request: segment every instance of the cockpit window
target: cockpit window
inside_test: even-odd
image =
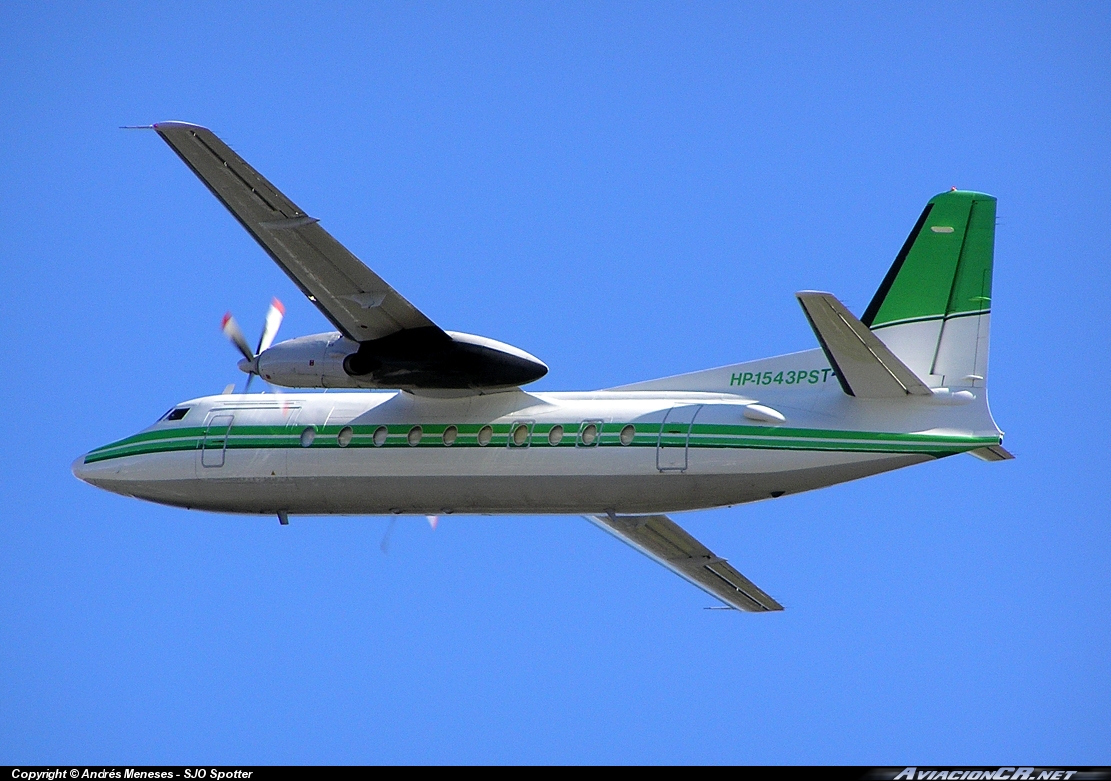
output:
[[[180,408],[175,408],[170,411],[164,416],[164,420],[169,421],[177,421],[183,419],[189,411],[190,408],[184,407],[178,407]]]

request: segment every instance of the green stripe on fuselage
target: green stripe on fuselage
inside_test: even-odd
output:
[[[811,450],[858,452],[887,452],[948,454],[1000,443],[1000,438],[906,433],[879,432],[717,424],[694,424],[688,438],[685,432],[660,434],[660,423],[637,424],[635,436],[628,447],[668,447]],[[441,435],[450,424],[421,424],[423,435],[417,445],[410,445],[408,437],[413,425],[386,425],[388,435],[383,445],[374,444],[374,433],[380,425],[350,426],[353,435],[349,445],[341,446],[338,440],[339,431],[349,426],[335,425],[314,427],[316,434],[307,449],[418,448],[446,448]],[[84,459],[86,464],[115,458],[167,452],[200,450],[204,437],[204,429],[193,427],[144,432],[91,451]],[[261,426],[232,426],[227,435],[227,449],[268,449],[303,448],[301,434],[305,427]],[[482,424],[460,424],[453,448],[508,447],[512,424],[490,424],[494,436],[486,447],[478,443],[478,432],[486,426]],[[559,424],[566,432],[557,447],[585,447],[578,440],[579,423],[535,425],[530,443],[532,447],[549,448],[548,433]],[[597,447],[620,447],[620,433],[627,423],[605,423]],[[214,438],[222,443],[224,435]]]

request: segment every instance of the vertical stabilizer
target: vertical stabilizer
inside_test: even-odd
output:
[[[861,319],[900,360],[931,387],[982,387],[986,385],[996,205],[995,197],[981,193],[955,190],[932,197]]]

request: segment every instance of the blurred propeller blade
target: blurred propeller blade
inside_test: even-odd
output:
[[[390,520],[380,544],[380,548],[383,554],[388,554],[390,542],[390,540],[396,524],[397,516],[395,515],[390,518]]]
[[[273,298],[265,319],[264,327],[259,340],[256,355],[260,354],[266,350],[272,345],[285,314],[285,307],[277,297]]]
[[[229,311],[223,316],[222,326],[222,330],[225,335],[236,347],[248,362],[253,361],[255,356],[251,351],[249,346],[237,322]]]
[[[249,392],[254,376],[259,373],[257,357],[272,345],[285,313],[284,305],[277,298],[273,298],[266,316],[256,351],[252,352],[239,325],[230,312],[225,313],[222,322],[222,331],[243,356],[244,360],[239,362],[239,368],[248,374],[243,393]]]

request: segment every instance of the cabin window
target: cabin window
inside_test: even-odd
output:
[[[353,430],[351,426],[345,426],[337,433],[337,444],[341,447],[347,447],[351,442],[353,438]]]
[[[491,442],[493,434],[492,426],[488,425],[484,425],[479,431],[477,435],[477,440],[479,445],[485,447]]]
[[[630,424],[623,427],[620,433],[620,441],[622,446],[627,446],[631,444],[635,437],[636,431],[633,425]]]
[[[380,447],[384,445],[387,439],[388,431],[386,426],[379,426],[374,431],[372,439],[375,446]]]
[[[183,419],[189,411],[190,408],[184,407],[175,408],[168,412],[163,418],[167,421],[177,421]]]
[[[564,429],[562,425],[556,425],[551,428],[548,434],[548,441],[551,446],[558,446],[563,439]]]
[[[409,431],[407,437],[408,444],[412,447],[416,447],[420,443],[423,434],[423,430],[421,426],[417,425],[412,427]]]
[[[512,428],[509,444],[512,447],[526,447],[530,444],[531,426],[529,423],[521,422],[515,424]]]
[[[596,446],[599,441],[600,421],[584,421],[580,426],[579,439],[579,444],[584,447],[589,447]]]
[[[314,441],[316,432],[314,426],[309,426],[304,428],[300,436],[300,446],[304,448],[310,447]]]
[[[454,424],[445,429],[442,436],[443,444],[446,446],[452,446],[456,440],[458,435],[458,429]]]

